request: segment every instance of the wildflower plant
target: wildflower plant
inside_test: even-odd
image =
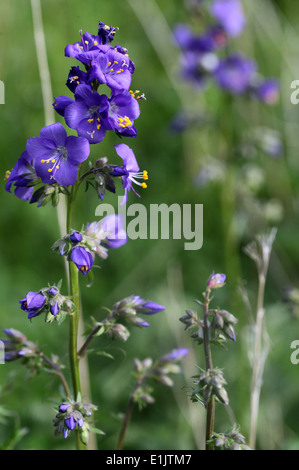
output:
[[[185,330],[189,333],[198,346],[203,346],[205,361],[205,368],[199,367],[199,371],[198,375],[193,376],[193,385],[191,389],[191,398],[192,402],[197,402],[204,406],[206,413],[206,431],[205,442],[206,450],[235,450],[248,449],[243,436],[236,432],[237,427],[236,423],[231,430],[224,434],[217,434],[214,429],[215,417],[215,402],[219,403],[225,406],[229,406],[229,399],[223,370],[213,365],[212,352],[211,345],[223,348],[228,340],[235,342],[236,340],[235,326],[237,322],[237,318],[228,311],[218,308],[211,308],[210,304],[213,299],[213,293],[215,289],[221,288],[225,285],[226,275],[222,273],[215,273],[213,272],[208,279],[205,290],[203,294],[203,301],[197,299],[196,302],[201,308],[203,312],[203,317],[199,316],[197,312],[193,310],[187,309],[185,313],[179,320],[185,325]]]
[[[146,188],[147,171],[140,171],[134,152],[125,142],[116,144],[112,156],[121,158],[123,162],[109,163],[107,157],[98,158],[94,162],[92,156],[93,146],[102,142],[108,132],[113,132],[118,139],[136,138],[137,134],[135,123],[140,114],[140,102],[144,95],[130,89],[135,67],[126,48],[119,45],[112,45],[117,29],[99,21],[97,35],[80,32],[80,40],[65,47],[65,56],[80,63],[71,67],[66,84],[73,97],[63,95],[55,97],[53,106],[59,116],[64,118],[64,125],[58,122],[42,128],[39,135],[28,139],[25,149],[12,170],[6,172],[6,190],[22,200],[41,207],[49,203],[56,207],[62,195],[67,201],[66,233],[53,243],[52,251],[65,259],[68,270],[68,292],[63,281],[28,291],[19,301],[20,307],[30,321],[38,321],[42,316],[49,325],[56,320],[59,326],[66,319],[70,322],[69,339],[69,365],[72,383],[70,387],[63,371],[64,367],[57,356],[47,357],[41,348],[14,329],[6,329],[4,362],[21,361],[29,370],[31,375],[44,370],[59,377],[63,387],[64,395],[57,407],[53,423],[56,435],[61,435],[65,438],[74,433],[76,438],[76,448],[81,449],[87,445],[90,432],[103,432],[92,425],[97,405],[85,403],[82,391],[79,364],[93,338],[103,335],[113,340],[128,341],[131,326],[143,328],[151,326],[145,319],[164,310],[163,306],[135,295],[130,296],[118,302],[109,310],[106,318],[100,320],[91,318],[91,325],[83,345],[78,350],[78,334],[79,316],[82,315],[79,279],[87,279],[91,286],[96,258],[100,261],[108,259],[110,249],[117,249],[127,243],[127,237],[121,216],[106,216],[102,220],[83,223],[81,228],[75,226],[74,214],[80,187],[96,189],[96,198],[103,200],[107,191],[115,194],[119,179],[122,184],[125,203],[131,190],[136,193],[134,185]],[[178,357],[171,357],[151,367],[151,377],[170,382],[168,373],[177,373],[173,364]],[[71,129],[73,135],[68,134],[66,127]],[[163,370],[158,370],[163,362]]]

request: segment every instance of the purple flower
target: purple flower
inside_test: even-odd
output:
[[[133,183],[144,188],[148,188],[144,181],[141,183],[136,180],[140,179],[147,180],[148,178],[148,174],[146,170],[142,171],[139,171],[139,167],[132,149],[125,144],[116,144],[115,147],[117,153],[123,160],[123,165],[122,169],[124,170],[125,174],[121,176],[123,185],[125,192],[124,197],[121,203],[122,206],[126,202],[128,197],[127,194],[132,188],[137,197],[141,197],[136,192],[133,187]],[[113,170],[110,174],[113,176]]]
[[[116,27],[106,25],[104,22],[100,21],[99,20],[98,27],[98,37],[101,38],[101,43],[103,44],[107,44],[113,41],[115,33],[118,28]]]
[[[87,84],[88,82],[88,76],[87,72],[82,71],[77,65],[76,67],[72,67],[69,73],[68,78],[66,84],[69,89],[74,93],[78,85],[83,84]]]
[[[31,291],[27,293],[26,297],[19,301],[22,310],[23,310],[28,313],[28,319],[29,319],[38,315],[41,313],[46,302],[46,299],[44,295],[38,292],[33,292]]]
[[[236,94],[240,94],[246,92],[249,88],[251,84],[256,71],[256,66],[255,62],[249,59],[245,58],[237,54],[235,54],[221,60],[214,74],[215,79],[219,86],[224,89],[232,93]]]
[[[33,166],[32,160],[27,152],[25,151],[18,160],[15,166],[11,172],[6,172],[6,178],[7,182],[5,188],[9,193],[14,184],[14,194],[19,198],[23,200],[31,200],[33,193],[33,186],[30,184],[35,180],[37,180],[36,172]]]
[[[203,34],[199,35],[194,33],[188,25],[182,24],[178,24],[174,29],[173,33],[175,41],[180,48],[184,51],[194,52],[199,53],[211,52],[214,48],[213,37],[209,34]]]
[[[111,128],[107,119],[108,99],[106,95],[101,95],[96,91],[92,91],[90,86],[83,84],[76,87],[75,100],[65,108],[64,115],[66,124],[77,131],[79,136],[84,137],[91,143],[99,143],[104,139],[107,129],[111,129]]]
[[[89,66],[92,59],[103,52],[107,51],[107,47],[109,50],[111,46],[102,45],[102,40],[100,36],[94,36],[87,32],[83,34],[80,31],[81,35],[81,41],[71,44],[67,45],[65,49],[65,57],[73,57],[81,62],[86,65]]]
[[[53,106],[55,110],[59,115],[64,116],[65,111],[66,107],[74,102],[75,101],[71,98],[65,95],[61,95],[61,96],[55,98],[53,105]]]
[[[83,247],[81,246],[75,246],[72,250],[70,255],[70,259],[75,263],[79,271],[84,275],[88,274],[88,273],[92,267],[93,263],[93,257],[91,253]]]
[[[97,80],[99,84],[105,84],[112,90],[129,90],[133,72],[134,74],[134,65],[127,55],[120,52],[114,48],[110,47],[107,52],[98,54],[91,62],[91,68],[89,71],[89,80],[92,81]]]
[[[133,93],[123,90],[117,93],[113,93],[109,101],[108,116],[108,120],[111,127],[113,129],[119,134],[124,136],[136,137],[136,130],[133,124],[134,120],[138,118],[140,114],[140,110],[138,102]]]
[[[55,316],[59,313],[60,307],[59,309],[59,305],[57,301],[53,304],[50,304],[50,311],[53,316]]]
[[[211,14],[220,25],[222,26],[229,36],[235,37],[240,35],[244,28],[246,24],[246,19],[243,10],[241,2],[238,0],[215,0],[212,4],[210,10]]]
[[[218,64],[218,59],[212,54],[189,50],[185,52],[181,55],[180,62],[180,74],[182,78],[190,83],[197,88],[203,88],[206,84],[206,82],[210,68],[213,71]],[[210,60],[211,64],[208,64]]]
[[[279,84],[277,80],[273,79],[266,79],[260,84],[255,87],[255,92],[258,98],[259,99],[266,104],[271,105],[277,104],[280,95],[279,90]]]
[[[40,137],[34,137],[28,140],[26,147],[28,153],[33,160],[37,175],[43,182],[48,184],[57,183],[63,186],[67,186],[75,184],[77,177],[77,172],[79,164],[86,160],[89,156],[90,150],[88,140],[82,137],[68,136],[63,126],[59,122],[43,128],[40,133]]]

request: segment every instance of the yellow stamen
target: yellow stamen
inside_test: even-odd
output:
[[[42,158],[41,163],[45,163],[45,160],[43,159]]]
[[[96,41],[94,41],[94,46],[97,46],[98,44],[98,42]]]
[[[148,180],[148,173],[145,169],[143,172],[143,176],[144,180]]]
[[[118,64],[118,60],[117,62],[115,59],[114,64]]]
[[[48,172],[52,172],[52,169],[50,168],[49,167]]]
[[[124,128],[129,126],[133,124],[132,123],[128,117],[126,116],[123,118],[119,118],[119,123],[120,127]]]
[[[147,187],[146,183],[143,182],[141,185],[142,188],[146,189]]]
[[[92,123],[94,119],[93,118],[89,118],[91,119],[88,119],[88,123]]]
[[[51,162],[54,163],[55,163],[55,159],[52,159]]]

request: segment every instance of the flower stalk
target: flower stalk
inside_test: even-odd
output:
[[[206,371],[208,372],[213,370],[212,358],[209,339],[208,318],[209,311],[210,295],[211,289],[207,286],[204,297],[204,325],[203,332],[204,346],[206,366]],[[214,445],[209,442],[211,440],[213,433],[214,428],[215,412],[215,406],[214,395],[211,395],[207,405],[206,431],[206,450],[212,450]]]
[[[79,280],[78,271],[76,266],[70,259],[68,263],[69,269],[69,293],[74,305],[74,309],[70,317],[69,342],[69,353],[70,367],[72,380],[74,401],[79,396],[81,396],[81,384],[79,366],[79,357],[77,353],[78,335],[80,308],[80,303]],[[73,225],[74,207],[77,190],[77,185],[74,185],[68,199],[67,212],[67,231],[68,233]],[[82,443],[81,443],[78,431],[76,431],[76,445],[78,450],[82,448]]]

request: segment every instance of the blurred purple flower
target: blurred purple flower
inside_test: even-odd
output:
[[[248,90],[251,85],[254,76],[256,72],[256,65],[254,61],[250,59],[245,58],[238,54],[234,54],[225,58],[220,61],[218,66],[215,71],[214,76],[216,81],[220,87],[234,94],[240,94],[244,93]]]
[[[280,89],[278,80],[274,79],[267,79],[262,82],[262,83],[255,87],[255,92],[257,97],[263,102],[268,105],[275,105],[279,101],[280,93]]]
[[[246,18],[243,11],[242,4],[239,0],[214,0],[211,5],[210,12],[216,21],[222,26],[229,36],[235,37],[240,35],[244,28],[246,24]]]

